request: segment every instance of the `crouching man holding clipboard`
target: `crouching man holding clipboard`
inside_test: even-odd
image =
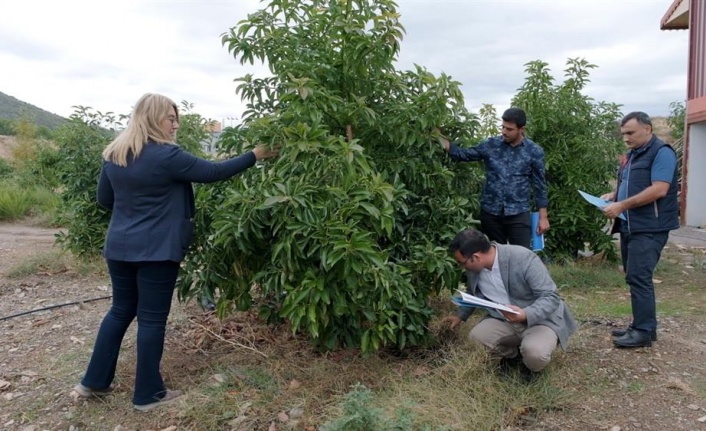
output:
[[[521,246],[492,243],[479,230],[467,229],[457,234],[451,243],[449,249],[457,263],[465,270],[467,278],[467,293],[487,301],[504,305],[512,311],[485,307],[489,314],[472,328],[469,335],[470,339],[481,344],[490,350],[493,355],[501,358],[501,368],[505,371],[515,365],[520,367],[521,374],[526,381],[533,381],[550,362],[557,344],[566,349],[569,337],[576,331],[576,324],[566,304],[559,295],[546,267],[534,252]],[[461,306],[456,314],[444,318],[443,322],[454,329],[462,322],[467,320],[477,307]]]

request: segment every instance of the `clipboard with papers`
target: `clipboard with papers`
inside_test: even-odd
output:
[[[605,207],[613,202],[594,196],[580,190],[578,190],[579,194],[589,203],[593,205],[602,210]],[[625,220],[625,216],[621,213],[618,218]]]
[[[458,290],[461,295],[460,297],[452,296],[452,301],[457,305],[463,307],[475,307],[489,309],[494,309],[508,312],[514,314],[519,314],[518,312],[502,304],[497,303],[480,298],[462,291]]]

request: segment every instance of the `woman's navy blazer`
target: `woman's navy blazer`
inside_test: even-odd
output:
[[[252,151],[226,161],[214,162],[198,158],[173,144],[159,144],[148,141],[138,157],[129,161],[126,168],[105,160],[102,168],[97,191],[97,200],[100,205],[112,211],[112,215],[103,252],[105,259],[134,262],[141,261],[182,261],[192,240],[193,232],[192,220],[195,210],[192,182],[209,183],[227,179],[254,165],[257,159]]]

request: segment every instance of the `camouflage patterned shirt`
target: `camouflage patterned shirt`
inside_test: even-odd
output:
[[[515,147],[505,142],[501,136],[497,136],[486,139],[474,147],[462,148],[455,144],[450,144],[449,153],[450,157],[457,161],[484,161],[486,179],[481,198],[481,209],[493,215],[515,215],[531,210],[531,196],[534,195],[536,208],[548,208],[547,186],[545,178],[544,153],[541,147],[529,139],[525,137],[521,143]]]

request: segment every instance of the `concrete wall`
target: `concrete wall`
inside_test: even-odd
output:
[[[684,221],[687,226],[698,227],[706,227],[706,181],[706,121],[689,125],[689,145],[686,171],[688,176],[687,181],[688,185],[686,189],[687,196],[682,196],[682,199],[686,198],[686,212]]]

